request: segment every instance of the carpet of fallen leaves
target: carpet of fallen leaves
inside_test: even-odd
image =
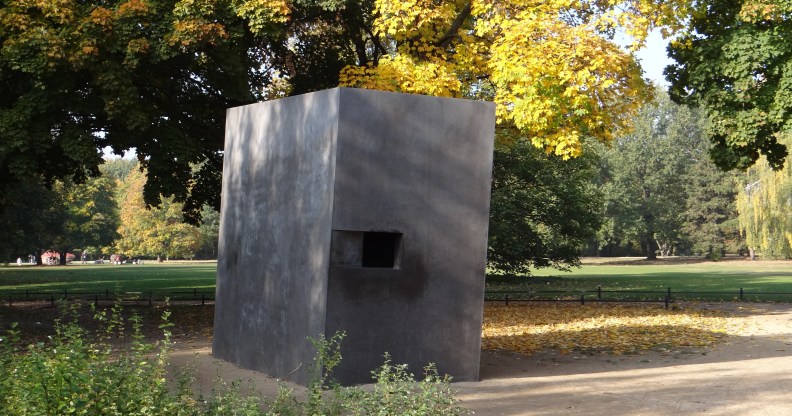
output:
[[[591,353],[630,354],[653,349],[659,350],[683,347],[708,347],[722,341],[729,335],[742,333],[745,323],[743,319],[721,311],[680,308],[669,310],[652,305],[594,304],[589,305],[569,304],[532,304],[503,305],[486,304],[484,312],[482,348],[493,350],[506,350],[530,355],[547,349],[565,353],[576,351]]]

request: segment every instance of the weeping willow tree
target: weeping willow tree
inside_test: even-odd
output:
[[[753,257],[754,251],[766,258],[775,259],[787,259],[792,258],[792,168],[788,159],[784,164],[782,169],[775,172],[763,156],[754,166],[748,169],[739,190],[737,198],[737,207],[739,215],[739,226]],[[787,135],[780,140],[787,145],[792,144],[792,139]]]

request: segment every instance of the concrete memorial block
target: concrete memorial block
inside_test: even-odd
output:
[[[342,384],[371,382],[370,371],[382,364],[385,351],[398,363],[407,363],[416,374],[430,361],[457,381],[478,380],[494,127],[493,103],[344,88],[339,88],[229,109],[227,117],[213,351],[216,358],[303,384],[310,378],[314,352],[308,338],[347,332],[341,348],[343,360],[333,373]]]

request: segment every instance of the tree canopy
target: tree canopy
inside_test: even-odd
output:
[[[97,3],[72,0],[4,0],[0,9],[0,179],[0,187],[39,175],[48,183],[63,177],[77,182],[98,174],[102,148],[109,146],[118,154],[133,148],[148,176],[143,192],[145,203],[156,206],[163,194],[183,203],[186,218],[196,222],[205,203],[218,209],[225,109],[264,99],[343,85],[496,101],[499,121],[519,128],[531,143],[564,158],[579,155],[583,136],[609,141],[650,95],[634,57],[607,39],[620,27],[641,42],[648,30],[660,26],[673,28],[686,10],[687,0],[662,1],[632,0],[616,3],[602,0],[554,1],[296,0],[105,0]]]
[[[253,33],[265,33],[269,26],[284,23],[288,9],[280,0],[177,1],[173,0],[113,0],[93,2],[70,0],[3,0],[0,13],[0,188],[5,193],[9,184],[40,175],[48,184],[59,177],[81,182],[88,176],[95,176],[102,161],[100,149],[109,146],[118,154],[134,148],[150,179],[143,192],[147,203],[156,204],[161,194],[174,196],[185,203],[185,215],[195,220],[204,202],[219,206],[219,195],[225,108],[252,102],[267,83],[266,55],[257,53]]]
[[[567,159],[580,154],[585,136],[608,142],[630,125],[630,119],[651,95],[634,56],[609,40],[618,28],[635,38],[638,46],[645,38],[648,30],[657,27],[677,28],[679,16],[687,11],[687,0],[660,2],[636,0],[621,1],[471,1],[381,0],[375,2],[371,41],[373,50],[380,54],[377,60],[346,67],[340,76],[343,85],[422,94],[486,99],[496,102],[498,123],[517,127],[532,144]]]
[[[686,28],[669,46],[669,55],[677,62],[666,69],[667,79],[671,82],[670,93],[675,101],[701,107],[709,119],[708,134],[714,146],[711,152],[714,161],[723,169],[748,168],[763,154],[773,169],[781,169],[788,154],[786,146],[778,140],[778,135],[792,127],[792,22],[789,18],[792,8],[790,1],[764,0],[743,0],[739,1],[698,1]]]
[[[564,161],[560,156],[549,154],[527,143],[518,143],[513,145],[496,148],[494,159],[488,253],[489,268],[502,273],[529,273],[531,268],[552,267],[565,270],[571,266],[579,265],[579,256],[586,241],[594,236],[601,223],[601,197],[592,178],[597,177],[597,154],[588,150],[582,157]]]

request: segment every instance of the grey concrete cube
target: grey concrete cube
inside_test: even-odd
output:
[[[213,355],[243,367],[304,384],[312,376],[314,351],[308,338],[347,332],[341,349],[343,360],[333,374],[342,384],[367,383],[387,351],[395,363],[407,363],[417,375],[428,362],[458,381],[478,380],[494,126],[493,103],[344,88],[339,88],[229,109],[227,115]]]

